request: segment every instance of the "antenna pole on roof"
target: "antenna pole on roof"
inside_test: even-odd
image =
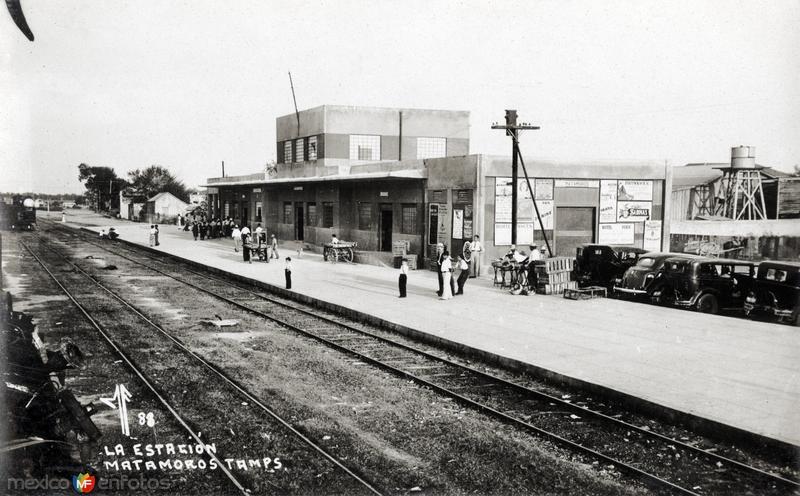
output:
[[[295,92],[293,86],[293,82],[290,70],[289,73],[290,85],[292,92],[293,100],[296,114],[297,122],[297,136],[299,139],[300,133],[300,120],[298,108],[297,106]]]

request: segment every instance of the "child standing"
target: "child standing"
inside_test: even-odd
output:
[[[285,262],[285,277],[286,289],[291,289],[291,285],[292,283],[291,278],[292,268],[291,259],[290,257],[286,257]]]
[[[401,263],[399,279],[399,286],[400,298],[404,298],[407,296],[406,291],[407,284],[408,264],[408,258],[403,258]]]

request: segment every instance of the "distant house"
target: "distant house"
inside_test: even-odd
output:
[[[147,222],[160,222],[171,221],[179,214],[184,215],[189,204],[181,200],[169,192],[161,192],[148,199],[146,205],[146,212]]]
[[[120,218],[128,220],[137,221],[143,220],[143,211],[147,200],[146,197],[131,188],[126,188],[119,192],[120,206]]]

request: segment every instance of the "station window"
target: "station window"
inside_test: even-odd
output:
[[[446,156],[446,138],[422,137],[417,137],[417,159],[435,158],[444,157]]]
[[[360,202],[358,204],[358,230],[369,230],[371,225],[372,203]]]
[[[284,143],[284,163],[288,163],[286,164],[292,163],[292,142],[289,140]]]
[[[314,203],[307,203],[307,225],[312,227],[317,226],[317,221],[318,223],[316,204]]]
[[[299,139],[295,140],[295,162],[304,162],[304,138]]]
[[[228,202],[224,202],[224,217],[226,218],[230,217],[230,203]]]
[[[256,212],[256,221],[259,222],[263,222],[262,213],[262,202],[258,201],[260,202],[256,202],[256,208],[255,206]]]
[[[350,135],[349,148],[349,155],[351,160],[380,160],[381,153],[380,146],[380,136],[370,135]]]
[[[291,224],[293,223],[292,218],[292,203],[290,202],[284,202],[284,216],[283,214],[284,219],[283,219],[285,224]]]
[[[334,223],[334,216],[333,203],[329,202],[325,202],[323,205],[323,228],[329,228],[333,227]]]
[[[317,160],[317,136],[313,136],[308,138],[308,160],[310,161]]]
[[[401,233],[406,234],[417,234],[417,206],[412,204],[404,204],[402,207],[402,216]]]

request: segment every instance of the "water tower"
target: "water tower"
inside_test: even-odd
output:
[[[722,214],[726,217],[736,220],[761,220],[766,219],[766,211],[761,178],[761,167],[755,164],[755,146],[739,146],[731,148],[731,167],[719,167],[723,174],[721,184],[725,191],[724,205]]]

